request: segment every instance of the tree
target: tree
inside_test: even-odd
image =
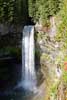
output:
[[[28,8],[29,16],[35,19],[36,13],[36,0],[28,0]]]
[[[23,21],[23,17],[25,19],[28,15],[28,10],[27,12],[28,8],[27,5],[28,7],[28,3],[27,2],[29,1],[25,0],[7,0],[3,1],[5,0],[0,0],[0,22],[2,22],[2,23],[7,21],[7,22],[11,23],[14,22],[18,22],[19,23]]]
[[[42,23],[46,21],[47,21],[48,17],[51,16],[52,16],[58,12],[60,8],[59,5],[60,7],[60,0],[38,0],[32,1],[34,0],[29,0],[29,16],[31,16],[34,20],[35,21],[41,20],[42,22]]]

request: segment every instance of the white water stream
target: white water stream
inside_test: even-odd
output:
[[[35,65],[34,61],[35,57],[34,54],[35,56],[34,52],[35,54],[34,40],[34,26],[25,26],[23,30],[22,46],[22,86],[25,88],[23,89],[32,90],[36,88],[36,82],[37,84],[36,79]]]

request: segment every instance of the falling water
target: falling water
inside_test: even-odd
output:
[[[23,30],[22,46],[22,86],[25,88],[23,89],[32,90],[36,88],[36,74],[35,70],[34,57],[34,50],[35,52],[34,43],[34,26],[25,26]]]

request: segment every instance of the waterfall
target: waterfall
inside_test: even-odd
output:
[[[35,55],[34,57],[35,53],[34,55],[35,50],[34,43],[34,26],[30,25],[29,26],[25,26],[23,30],[22,46],[22,84],[23,88],[28,90],[32,90],[36,88],[36,82],[37,84],[36,79],[35,65],[34,63]]]
[[[0,95],[8,95],[6,96],[11,95],[13,95],[14,92],[19,93],[19,91],[17,92],[16,90],[20,90],[21,89],[24,95],[25,97],[25,95],[30,96],[30,93],[33,93],[31,92],[36,93],[38,92],[36,85],[37,85],[36,73],[35,70],[35,62],[34,64],[35,57],[35,53],[34,38],[34,26],[30,25],[31,26],[25,26],[23,30],[22,45],[22,70],[21,74],[22,78],[21,76],[21,81],[15,84],[18,84],[11,90],[12,87],[6,88],[8,89],[3,92],[0,91]],[[17,66],[20,67],[20,66],[21,65]]]

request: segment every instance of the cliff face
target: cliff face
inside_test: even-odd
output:
[[[26,25],[28,21],[28,0],[20,0],[14,1],[10,0],[12,1],[9,0],[8,1],[4,1],[0,2],[0,5],[2,2],[2,5],[0,6],[3,10],[2,12],[0,9],[1,12],[0,19],[0,45],[3,41],[4,42],[5,39],[5,42],[9,41],[9,42],[5,44],[8,45],[10,44],[11,46],[10,41],[12,42],[13,39],[13,41],[12,45],[13,45],[17,44],[18,40],[18,38],[21,39],[22,32],[24,25]],[[5,5],[5,10],[4,7],[4,3]],[[2,14],[4,17],[1,16]],[[2,44],[4,45],[4,43]]]
[[[50,100],[52,100],[53,97],[53,100],[55,100],[56,97],[57,99],[58,92],[59,84],[61,84],[62,78],[63,69],[62,71],[63,63],[63,61],[65,53],[64,52],[62,49],[63,45],[62,43],[55,40],[56,31],[55,30],[53,36],[50,31],[49,34],[47,30],[47,32],[42,31],[44,30],[38,30],[40,31],[35,34],[36,48],[36,68],[37,68],[39,69],[37,74],[39,73],[40,75],[40,72],[43,78],[44,81],[45,80],[44,84],[46,85],[46,90],[45,88],[46,94],[45,98],[46,97],[48,97],[44,99],[47,100],[49,100],[50,97]],[[40,82],[41,80],[42,78],[40,78]],[[62,82],[62,86],[63,88],[63,84]],[[60,95],[62,95],[61,93],[60,91]],[[53,28],[52,24],[51,25]],[[41,27],[42,29],[42,26]]]

